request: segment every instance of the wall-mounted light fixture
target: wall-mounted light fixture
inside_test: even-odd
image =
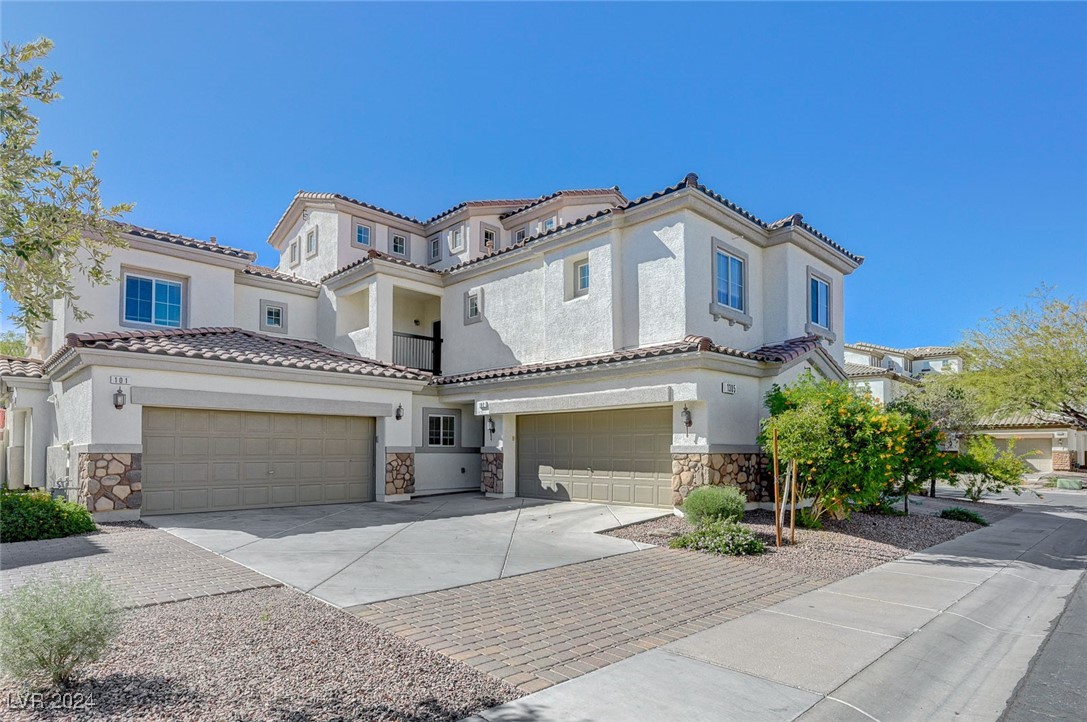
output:
[[[399,404],[395,412],[395,419],[398,421],[403,419],[404,413],[404,409],[402,404]]]
[[[487,424],[489,433],[492,438],[496,430],[496,426],[495,422],[493,418],[487,418]]]
[[[692,416],[690,411],[686,405],[685,405],[681,412],[681,419],[684,426],[688,429],[692,426]]]
[[[116,409],[121,410],[125,406],[126,400],[126,395],[120,386],[113,395],[113,403]]]

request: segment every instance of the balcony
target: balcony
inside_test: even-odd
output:
[[[437,335],[434,337],[402,332],[393,332],[393,363],[398,365],[439,374],[440,370],[440,362],[441,340]],[[438,334],[438,324],[435,323],[435,333]]]

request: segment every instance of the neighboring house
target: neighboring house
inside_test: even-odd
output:
[[[845,372],[852,387],[871,393],[874,398],[883,403],[890,403],[905,395],[911,387],[919,386],[921,377],[928,373],[939,372],[957,373],[962,370],[962,359],[953,347],[935,346],[926,346],[902,349],[860,342],[844,345]]]
[[[806,370],[843,380],[843,279],[863,261],[794,215],[768,224],[707,188],[691,173],[681,183],[632,201],[616,188],[557,192],[540,198],[466,202],[424,221],[336,194],[297,193],[267,240],[281,255],[276,269],[253,266],[254,253],[168,233],[127,226],[128,248],[116,250],[109,262],[117,282],[96,288],[76,278],[76,292],[91,318],[80,322],[62,305],[31,342],[33,359],[0,359],[0,390],[7,410],[4,472],[8,486],[65,487],[104,517],[316,503],[404,499],[410,496],[481,488],[489,494],[669,507],[700,483],[738,483],[754,502],[765,500],[765,460],[756,444],[764,395],[774,383],[788,383]]]
[[[1087,431],[1077,429],[1055,415],[1038,413],[1028,414],[1010,416],[991,416],[984,419],[978,424],[978,431],[993,438],[998,448],[1007,449],[1009,440],[1014,438],[1014,452],[1020,456],[1038,472],[1071,471],[1087,465]]]

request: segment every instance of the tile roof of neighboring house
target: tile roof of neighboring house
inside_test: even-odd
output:
[[[42,361],[34,359],[0,355],[0,376],[5,376],[25,378],[42,378],[44,374],[42,368]]]
[[[364,258],[353,261],[326,275],[321,279],[322,283],[353,269],[368,263],[375,259],[386,261],[414,269],[435,273],[439,273],[439,271],[429,266],[417,264],[408,260],[387,254],[374,249],[370,249]]]
[[[137,237],[164,242],[195,249],[202,250],[230,257],[252,261],[256,259],[256,253],[207,241],[203,241],[173,233],[146,228],[125,223],[115,222],[113,224],[119,231]]]
[[[75,349],[95,349],[139,353],[171,357],[233,362],[281,368],[334,372],[354,375],[416,380],[428,379],[430,374],[351,355],[328,348],[315,342],[276,337],[238,328],[225,327],[75,334],[66,335],[66,344],[42,365],[48,370]]]
[[[871,365],[846,362],[844,368],[846,377],[850,379],[883,377],[909,384],[915,385],[919,385],[920,381],[908,375],[893,370]]]
[[[818,339],[812,335],[762,347],[754,351],[745,351],[715,344],[708,337],[692,335],[682,341],[619,351],[607,354],[562,361],[523,365],[436,377],[432,383],[439,385],[491,380],[588,368],[628,361],[632,361],[697,352],[708,352],[767,363],[786,363],[818,347]]]
[[[536,199],[500,199],[496,200],[481,200],[461,202],[433,216],[425,221],[424,224],[428,225],[460,210],[466,207],[479,208],[494,207],[519,207],[532,202]]]
[[[1057,415],[1040,412],[1029,412],[1010,415],[995,414],[982,418],[976,425],[980,428],[1012,428],[1035,427],[1065,427],[1071,424]]]
[[[520,207],[501,215],[500,219],[506,219],[557,198],[564,197],[576,197],[597,196],[613,194],[618,195],[625,204],[626,200],[617,185],[610,188],[560,190],[531,200]]]
[[[959,353],[956,348],[947,346],[920,346],[906,349],[907,351],[916,357],[922,357],[946,355],[951,355]]]
[[[320,283],[292,275],[283,273],[268,267],[251,264],[242,270],[243,274],[276,280],[286,281],[313,287],[319,287]]]

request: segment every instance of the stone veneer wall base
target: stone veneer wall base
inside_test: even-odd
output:
[[[481,490],[487,494],[502,495],[504,490],[504,454],[500,452],[481,452]]]
[[[385,497],[404,495],[410,495],[414,493],[414,453],[408,452],[388,452],[386,456]]]
[[[764,503],[773,501],[772,476],[769,469],[770,460],[767,455],[760,453],[674,453],[672,457],[672,503],[678,507],[694,488],[707,485],[726,486],[736,486],[746,494],[748,503]]]
[[[1073,452],[1070,450],[1052,450],[1052,467],[1053,471],[1072,471],[1073,461]]]
[[[142,453],[121,453],[101,452],[97,453],[82,453],[78,454],[79,499],[90,511],[101,514],[126,510],[133,510],[137,519],[142,505]]]

